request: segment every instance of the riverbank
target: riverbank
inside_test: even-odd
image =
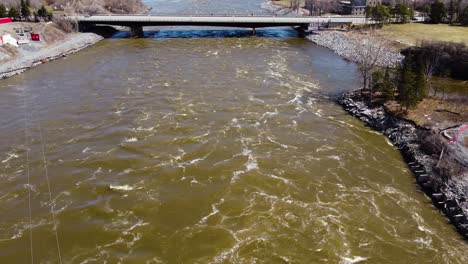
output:
[[[343,94],[337,101],[347,112],[363,121],[371,128],[384,134],[401,152],[409,167],[415,176],[421,190],[431,198],[434,204],[455,226],[461,235],[468,239],[468,202],[466,198],[468,191],[467,146],[464,145],[463,139],[459,139],[459,141],[449,145],[449,140],[443,136],[450,130],[443,131],[440,127],[447,124],[446,120],[439,122],[432,112],[424,114],[424,118],[433,122],[427,126],[419,126],[416,122],[397,115],[382,105],[369,105],[360,90]],[[356,61],[352,47],[358,43],[360,38],[366,38],[368,33],[364,31],[352,30],[323,30],[306,37],[316,44],[330,49],[347,60]],[[385,39],[385,44],[382,48],[377,64],[382,67],[396,67],[405,57],[399,53],[401,49],[407,47],[412,44],[403,44],[395,38],[391,40],[381,35],[377,35],[378,38]],[[266,6],[270,4],[274,6],[271,10],[274,14],[286,13],[289,8],[279,7],[269,2]],[[452,128],[452,140],[458,130]],[[463,120],[457,125],[463,124]]]
[[[32,42],[29,44],[22,45],[16,48],[9,45],[2,46],[0,52],[4,53],[3,59],[0,65],[0,79],[8,78],[21,73],[31,68],[49,61],[54,60],[79,51],[97,43],[104,38],[96,33],[66,33],[61,30],[52,23],[12,23],[7,26],[3,25],[0,27],[0,31],[14,35],[12,31],[14,27],[35,27],[32,29],[41,29],[40,34],[42,38],[40,42]]]
[[[306,37],[318,45],[328,48],[332,50],[339,55],[348,60],[352,61],[356,61],[355,51],[354,46],[359,45],[360,42],[357,40],[368,37],[365,32],[347,31],[320,31],[316,33]],[[405,58],[400,53],[399,49],[395,48],[387,43],[380,52],[380,55],[377,64],[382,67],[393,67],[399,64]]]
[[[468,191],[468,173],[466,161],[468,160],[463,150],[463,142],[457,142],[450,144],[443,134],[430,129],[418,126],[411,121],[402,119],[394,115],[382,105],[370,105],[359,90],[346,93],[340,97],[337,101],[347,112],[363,121],[371,128],[384,134],[401,152],[410,169],[416,177],[416,181],[422,191],[430,197],[437,208],[446,215],[455,226],[462,236],[468,239],[468,202],[466,198]]]

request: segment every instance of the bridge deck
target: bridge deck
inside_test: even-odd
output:
[[[176,25],[207,26],[245,27],[265,27],[288,26],[297,26],[306,25],[314,23],[366,23],[366,19],[362,17],[287,17],[265,16],[155,16],[133,15],[98,15],[96,16],[76,16],[72,17],[80,23],[95,24],[103,24],[127,26],[153,26]]]

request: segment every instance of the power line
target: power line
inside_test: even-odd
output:
[[[26,95],[24,99],[25,113],[25,137],[26,159],[26,172],[27,176],[28,194],[28,203],[29,215],[30,243],[31,259],[31,263],[34,263],[33,246],[33,239],[32,224],[32,220],[31,199],[31,191],[30,172],[29,151],[29,145],[28,140],[29,142],[28,123],[28,111]]]
[[[48,167],[45,152],[44,140],[43,137],[41,124],[39,119],[37,119],[39,133],[39,137],[41,146],[43,162],[45,171],[45,175],[48,189],[50,205],[51,205],[51,214],[54,227],[54,230],[56,241],[58,251],[59,263],[62,264],[61,252],[59,240],[58,233],[57,229],[56,214],[54,210],[54,204],[52,198],[52,194],[50,186],[50,182],[48,172]]]

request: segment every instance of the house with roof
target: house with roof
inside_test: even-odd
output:
[[[340,1],[340,5],[342,9],[342,14],[351,15],[365,15],[366,13],[366,7],[369,6],[375,6],[382,3],[382,0],[343,0],[345,1]]]

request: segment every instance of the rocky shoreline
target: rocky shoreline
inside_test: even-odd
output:
[[[405,120],[393,115],[380,105],[369,105],[359,89],[344,94],[337,99],[337,103],[353,116],[360,119],[369,127],[384,134],[401,153],[409,168],[415,176],[420,189],[431,199],[435,207],[444,214],[464,238],[468,240],[468,200],[466,196],[468,192],[468,172],[465,164],[461,164],[464,172],[456,176],[450,174],[450,170],[445,168],[460,164],[456,161],[461,157],[452,157],[448,154],[444,164],[439,167],[444,151],[449,152],[452,146],[447,145],[440,133],[427,128],[420,127],[409,120]],[[362,35],[355,35],[351,32],[334,31],[323,31],[307,36],[308,39],[319,45],[330,49],[342,57],[350,61],[356,61],[350,46],[357,44],[356,38],[363,37]],[[382,67],[393,67],[401,63],[404,58],[396,48],[384,47],[378,63]],[[291,14],[290,9],[277,6],[268,1],[261,6],[277,15]],[[302,14],[292,13],[297,17]]]
[[[320,31],[316,33],[308,36],[306,38],[321,46],[328,48],[332,50],[339,55],[348,60],[352,61],[356,61],[355,54],[352,47],[360,43],[355,39],[365,37],[360,35],[355,35],[351,32],[331,31]],[[393,67],[396,65],[400,64],[404,57],[398,50],[386,47],[384,47],[381,52],[377,64],[382,67]]]
[[[354,53],[352,47],[360,44],[356,39],[364,37],[360,34],[350,31],[326,30],[321,30],[308,35],[306,38],[318,45],[330,49],[342,57],[350,61],[357,61]],[[380,57],[377,64],[382,67],[393,67],[396,65],[400,64],[404,57],[397,49],[391,48],[386,46],[382,49]],[[267,10],[276,15],[283,16],[303,16],[304,14],[300,12],[294,12],[293,10],[273,4],[272,1],[266,1],[261,6],[262,8]]]
[[[417,183],[425,194],[432,199],[434,206],[440,210],[450,221],[464,238],[468,240],[468,202],[466,198],[466,190],[468,190],[468,185],[464,182],[445,175],[442,171],[435,170],[436,164],[440,162],[436,157],[440,152],[443,145],[441,136],[429,129],[416,126],[414,123],[397,117],[388,112],[383,106],[377,105],[371,105],[367,103],[359,90],[346,93],[336,100],[347,112],[363,121],[367,125],[371,128],[382,133],[389,138],[393,145],[399,149],[402,154],[404,159],[415,176]]]
[[[43,48],[37,51],[33,52],[27,57],[22,57],[0,64],[0,79],[5,79],[22,73],[34,67],[50,61],[58,59],[77,52],[95,44],[101,41],[103,37],[94,33],[75,33],[68,36],[66,40],[58,44]]]

